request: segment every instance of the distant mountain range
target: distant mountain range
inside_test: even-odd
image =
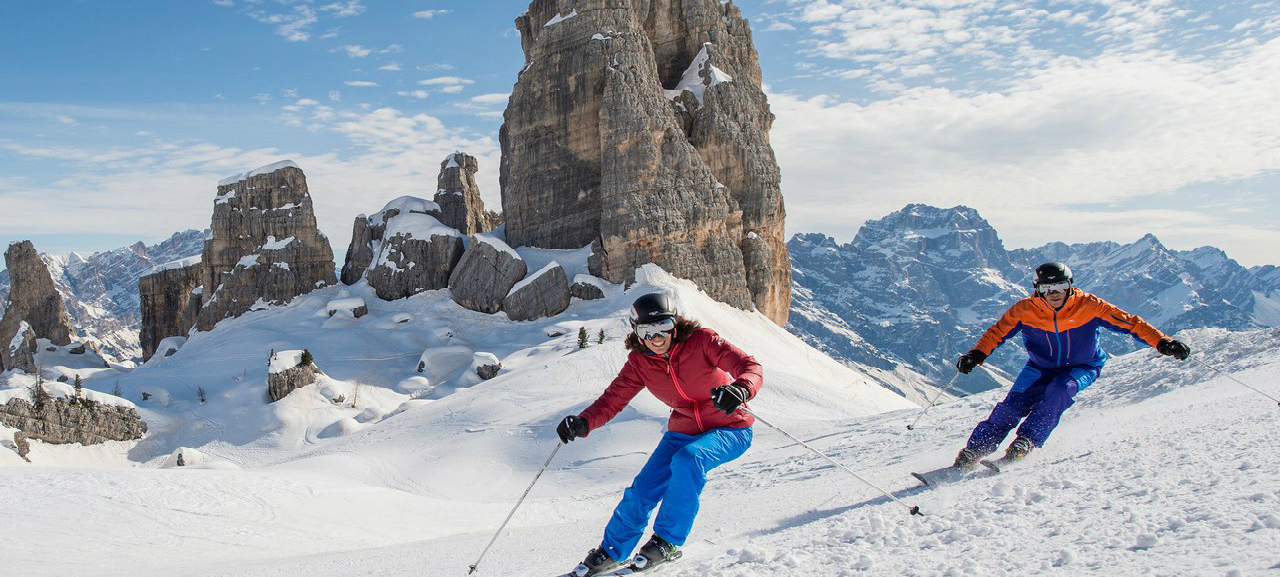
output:
[[[1030,293],[1033,267],[1045,261],[1064,261],[1073,269],[1076,285],[1146,319],[1168,334],[1189,328],[1218,327],[1236,330],[1280,326],[1280,268],[1269,266],[1245,268],[1218,249],[1209,246],[1187,251],[1170,250],[1149,234],[1130,244],[1103,242],[1069,245],[1055,242],[1038,248],[1006,250],[995,229],[973,209],[962,206],[948,209],[914,204],[878,220],[868,221],[850,243],[841,245],[821,233],[797,234],[787,243],[792,257],[794,286],[789,331],[840,360],[888,369],[901,365],[939,379],[951,378],[955,357],[971,348],[979,337],[1012,303]],[[1003,345],[987,363],[1012,374],[1026,362],[1017,338]],[[1108,334],[1103,347],[1114,354],[1134,350],[1137,344],[1127,336]],[[991,381],[970,377],[958,380],[959,389],[974,392],[993,386]]]
[[[1218,249],[1209,246],[1187,251],[1170,250],[1150,234],[1130,244],[1103,242],[1069,245],[1055,242],[1038,248],[1007,250],[993,227],[974,210],[963,206],[947,209],[914,204],[881,219],[866,222],[851,243],[841,245],[822,233],[798,233],[789,242],[794,278],[789,331],[839,360],[889,370],[902,366],[935,379],[950,379],[955,356],[969,350],[980,335],[1005,309],[1030,291],[1032,270],[1038,263],[1054,260],[1067,262],[1074,271],[1076,285],[1150,321],[1168,334],[1189,328],[1218,327],[1236,330],[1280,326],[1280,268],[1273,266],[1244,268]],[[200,254],[206,233],[189,229],[151,247],[141,243],[85,257],[43,255],[81,336],[98,343],[103,353],[120,361],[140,360],[138,278],[157,265]],[[1017,338],[999,348],[988,364],[1012,375],[1026,361]],[[1130,338],[1109,334],[1103,337],[1107,350],[1120,354],[1137,348]],[[959,389],[973,393],[998,384],[982,375],[957,380]],[[0,271],[0,308],[9,285],[8,270]]]
[[[94,342],[105,356],[120,362],[142,360],[138,330],[140,322],[138,279],[157,265],[200,254],[206,232],[187,229],[158,244],[150,246],[140,243],[84,257],[74,252],[66,256],[41,254],[65,303],[80,337]],[[0,302],[6,301],[10,281],[7,269],[0,271]]]

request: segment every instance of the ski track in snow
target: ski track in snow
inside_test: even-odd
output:
[[[474,387],[446,380],[440,395],[403,404],[380,386],[364,385],[361,403],[393,410],[349,434],[330,435],[333,421],[357,413],[296,392],[286,400],[282,423],[263,415],[260,389],[266,358],[233,348],[229,335],[254,335],[261,350],[295,342],[270,318],[307,313],[275,310],[239,320],[240,332],[199,335],[164,364],[122,378],[127,392],[169,381],[175,399],[166,410],[145,408],[153,431],[146,441],[81,448],[35,445],[36,467],[0,448],[0,552],[6,574],[300,576],[335,575],[465,575],[554,445],[554,423],[593,399],[623,361],[618,346],[576,350],[576,325],[557,338],[542,333],[572,317],[515,325],[480,315],[461,317],[484,330],[516,326],[505,342],[471,343],[476,350],[496,350],[510,371]],[[752,409],[927,514],[920,518],[761,423],[746,456],[711,473],[697,524],[681,561],[658,573],[662,577],[913,575],[1256,575],[1280,572],[1280,407],[1203,366],[1140,352],[1113,358],[1098,382],[1082,393],[1046,447],[1002,473],[924,490],[908,474],[946,464],[1004,391],[965,398],[934,407],[908,432],[919,408],[857,415],[857,407],[886,402],[862,388],[835,388],[854,399],[822,412],[833,371],[813,353],[781,346],[756,353],[768,356],[765,390]],[[659,438],[667,410],[642,394],[609,425],[563,448],[482,563],[476,575],[548,577],[571,569],[597,541],[613,507]],[[1197,358],[1277,397],[1280,329],[1236,333],[1207,329],[1180,335],[1195,346]],[[388,333],[380,339],[316,348],[318,366],[346,379],[330,386],[397,382],[418,356],[399,352],[424,341]],[[712,318],[730,341],[743,342],[756,324],[682,294],[700,318]],[[617,325],[608,315],[631,294],[574,306],[590,330]],[[159,468],[176,446],[195,447],[218,468]],[[178,393],[202,384],[212,392],[210,405],[183,404]],[[432,305],[414,311],[437,324],[448,309]],[[256,374],[225,366],[237,354],[254,363]],[[213,372],[236,383],[217,390],[201,379]],[[336,363],[339,352],[353,358],[388,358],[362,364]],[[227,357],[203,358],[201,345],[226,351]],[[390,315],[375,308],[366,322]]]

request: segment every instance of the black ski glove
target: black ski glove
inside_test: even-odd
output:
[[[586,436],[589,431],[589,426],[586,420],[576,415],[572,415],[564,418],[557,427],[556,431],[562,443],[567,443],[577,438]]]
[[[1173,357],[1179,360],[1184,360],[1190,355],[1190,348],[1185,344],[1175,339],[1165,337],[1159,342],[1156,348],[1160,354]]]
[[[984,362],[988,355],[977,349],[973,349],[967,353],[960,356],[956,364],[957,370],[963,374],[968,374],[976,367]]]
[[[710,392],[710,397],[713,404],[716,408],[728,415],[732,415],[742,403],[746,401],[749,395],[749,390],[745,387],[739,384],[735,383],[714,388]]]

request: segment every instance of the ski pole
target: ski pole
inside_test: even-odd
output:
[[[1203,362],[1194,358],[1190,358],[1199,365],[1214,371],[1244,387],[1249,389],[1275,402],[1280,406],[1280,400],[1256,388],[1246,384],[1231,375],[1212,365]]]
[[[531,482],[504,521],[480,555],[476,562],[470,566],[469,575],[475,573],[478,566],[487,552],[496,541],[502,531],[512,518],[517,510],[520,506],[540,477],[545,471],[558,451],[565,443],[557,443],[555,447]]]
[[[793,435],[772,424],[749,409],[744,406],[740,409],[755,417],[758,421],[782,434],[812,452],[820,456],[837,467],[849,473],[863,483],[877,490],[893,501],[903,506],[907,507],[911,515],[917,515],[924,516],[919,507],[908,505],[899,499],[883,489],[867,480],[857,473],[845,466],[837,462]]]
[[[907,426],[907,430],[913,430],[915,425],[927,412],[931,408],[936,405],[942,394],[951,387],[951,386],[957,379],[960,373],[957,371],[943,387],[939,389],[933,400],[929,402],[929,406],[924,408],[917,416],[913,422]]]

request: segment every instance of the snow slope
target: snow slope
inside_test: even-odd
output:
[[[808,348],[761,317],[718,305],[682,282],[649,267],[632,290],[600,301],[576,302],[558,318],[522,324],[461,310],[437,292],[387,304],[360,285],[346,289],[369,302],[370,314],[360,319],[323,311],[343,290],[333,287],[193,336],[175,355],[120,376],[94,376],[89,386],[108,391],[116,378],[130,400],[142,389],[169,393],[165,404],[138,402],[154,431],[146,441],[87,450],[33,443],[31,466],[0,450],[0,552],[13,574],[144,575],[464,575],[554,446],[554,422],[593,400],[622,363],[623,308],[641,290],[674,288],[678,305],[763,361],[767,384],[752,409],[929,514],[918,518],[760,424],[754,446],[743,458],[714,472],[685,559],[663,575],[713,576],[761,575],[1178,574],[1260,574],[1280,563],[1279,407],[1193,362],[1180,363],[1145,350],[1115,359],[1029,466],[931,491],[918,490],[906,473],[946,463],[998,396],[988,393],[935,407],[909,432],[905,427],[920,411],[876,383]],[[612,507],[659,437],[667,411],[643,394],[610,425],[563,448],[480,567],[478,575],[547,576],[568,570],[597,542]],[[1200,358],[1277,397],[1280,329],[1239,333],[1201,329],[1182,334]],[[262,399],[268,351],[308,348],[329,379],[269,406]],[[467,351],[494,353],[505,365],[498,378],[477,383],[463,357]],[[577,327],[606,331],[606,345],[577,349]],[[440,350],[435,369],[415,372],[423,351]],[[398,387],[407,376],[428,379],[430,392]],[[199,386],[209,390],[210,402],[202,407],[187,390]],[[183,448],[188,467],[174,468],[175,451]],[[56,546],[74,534],[75,547]]]

